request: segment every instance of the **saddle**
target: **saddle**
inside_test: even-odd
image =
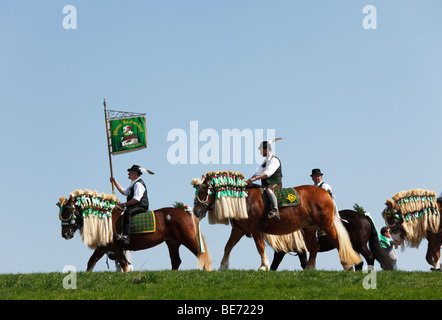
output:
[[[278,207],[280,208],[285,207],[289,207],[298,205],[300,203],[298,195],[295,189],[293,188],[281,188],[283,189],[275,190],[274,193],[277,198],[278,202]],[[264,188],[260,188],[262,196],[263,202],[267,205],[269,201],[266,193]]]
[[[149,210],[149,211],[137,214],[132,217],[131,228],[131,234],[148,233],[152,233],[156,231],[156,224],[154,211]],[[121,218],[121,225],[123,221]]]

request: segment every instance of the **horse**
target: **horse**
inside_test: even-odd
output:
[[[405,228],[404,222],[405,224],[404,216],[400,214],[401,211],[399,206],[391,201],[387,200],[387,208],[383,210],[382,215],[386,223],[389,228],[393,239],[401,238],[407,240],[411,247],[418,247],[422,239],[426,237],[428,244],[426,255],[426,261],[432,266],[431,271],[437,271],[441,272],[440,261],[440,250],[442,243],[442,198],[436,198],[438,215],[435,218],[437,226],[436,228],[430,228],[429,222],[425,222],[423,231],[421,227],[417,230],[412,230]],[[421,219],[426,217],[420,217],[416,219]],[[414,231],[415,234],[411,234],[411,231]]]
[[[335,246],[338,250],[341,263],[346,271],[351,269],[353,265],[359,264],[361,260],[360,256],[353,250],[347,232],[339,219],[335,205],[328,192],[318,187],[305,185],[294,188],[297,192],[300,203],[296,206],[280,208],[279,212],[280,220],[274,219],[269,219],[268,214],[270,210],[269,206],[264,203],[260,189],[251,187],[247,188],[246,206],[247,216],[239,218],[230,218],[232,229],[229,239],[225,247],[220,269],[228,269],[230,254],[233,248],[244,235],[251,234],[253,238],[258,252],[261,258],[261,265],[258,270],[269,270],[269,263],[265,251],[265,244],[263,238],[263,233],[280,235],[291,233],[302,228],[314,231],[320,228],[326,232]],[[212,213],[216,208],[216,202],[223,199],[215,199],[221,194],[211,172],[198,179],[193,179],[191,183],[196,189],[196,195],[194,199],[194,212],[199,219],[203,218],[207,212]],[[312,265],[313,261],[309,259],[308,265]],[[244,176],[241,177],[244,185]]]
[[[179,248],[182,244],[191,251],[198,259],[198,265],[204,270],[212,270],[211,258],[204,240],[199,228],[199,222],[193,213],[189,214],[184,209],[167,207],[159,209],[154,211],[156,224],[156,231],[151,233],[142,233],[132,234],[129,245],[123,245],[120,241],[116,240],[116,233],[121,232],[122,218],[123,211],[120,207],[116,206],[112,209],[110,236],[111,241],[105,244],[101,243],[89,247],[96,249],[87,263],[87,271],[92,271],[98,260],[106,253],[110,251],[115,252],[116,258],[122,269],[125,273],[129,271],[127,262],[123,253],[123,249],[134,251],[147,249],[158,245],[165,241],[168,248],[172,266],[172,270],[177,270],[181,263],[179,252]],[[65,200],[59,204],[60,208],[59,218],[62,222],[61,227],[61,236],[67,240],[73,238],[76,230],[83,230],[84,222],[83,216],[80,212],[81,208],[77,203],[76,198],[71,195],[69,199]]]
[[[362,255],[369,266],[373,266],[375,259],[380,263],[383,270],[393,270],[394,268],[392,260],[381,246],[379,240],[377,231],[372,220],[364,214],[353,210],[340,210],[339,214],[343,221],[343,224],[349,234],[350,240],[355,251]],[[316,256],[316,252],[325,252],[336,248],[327,236],[323,235],[316,237],[316,233],[308,230],[301,230],[307,243],[307,247],[311,253]],[[274,271],[276,270],[287,252],[279,250],[277,246],[273,244],[273,241],[268,241],[271,246],[275,249],[274,256],[270,269]],[[302,269],[305,269],[307,265],[307,254],[305,250],[297,249],[296,252],[300,261]],[[363,262],[355,266],[355,270],[362,270]],[[270,236],[273,237],[283,238],[279,236]],[[366,246],[369,242],[370,249]],[[294,247],[291,243],[288,247]],[[290,239],[294,239],[292,236]]]

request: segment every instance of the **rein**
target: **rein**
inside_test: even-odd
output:
[[[205,210],[209,210],[209,211],[213,209],[213,205],[209,205],[209,197],[211,194],[212,185],[210,184],[203,184],[198,187],[196,187],[196,193],[195,198],[194,205],[197,204],[204,205]],[[201,200],[199,196],[199,192],[201,187],[207,187],[208,189],[207,194],[205,198],[205,200]]]
[[[61,222],[61,226],[69,226],[71,225],[75,227],[78,227],[78,224],[76,219],[81,216],[76,209],[75,206],[61,206],[60,209],[59,214],[59,218]],[[63,218],[62,214],[65,207],[70,212],[69,216],[67,218]]]

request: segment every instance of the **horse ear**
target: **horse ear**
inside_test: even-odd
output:
[[[387,207],[392,210],[396,209],[396,210],[398,209],[397,204],[392,201],[393,200],[387,199],[385,204],[386,204]]]
[[[66,197],[65,199],[62,195],[59,199],[59,203],[58,201],[57,205],[60,209],[65,203],[66,201]]]
[[[193,178],[195,179],[192,179],[191,184],[193,187],[197,187],[201,182],[201,180],[197,178]]]

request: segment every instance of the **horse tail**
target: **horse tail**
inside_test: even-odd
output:
[[[377,261],[381,264],[381,268],[384,270],[393,270],[394,266],[393,262],[389,256],[386,252],[381,246],[376,228],[370,216],[365,216],[369,222],[371,227],[370,235],[369,240],[369,245],[370,249],[374,256]]]
[[[339,244],[339,257],[343,266],[346,270],[351,268],[354,265],[356,265],[362,262],[360,255],[353,249],[348,233],[341,221],[337,209],[336,205],[334,205],[334,214],[333,223],[336,230]]]
[[[200,222],[199,221],[197,217],[193,214],[192,213],[191,219],[192,217],[192,222],[193,224],[195,237],[198,244],[198,252],[197,256],[198,260],[198,266],[204,270],[209,271],[213,270],[212,265],[211,257],[206,245],[205,240],[201,232]]]

